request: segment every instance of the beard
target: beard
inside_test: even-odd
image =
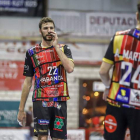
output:
[[[42,36],[45,41],[52,41],[53,37],[52,35],[44,35],[41,31]]]

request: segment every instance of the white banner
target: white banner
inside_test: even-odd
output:
[[[128,14],[112,13],[87,13],[86,16],[86,35],[93,36],[93,35],[96,36],[110,36],[114,35],[116,31],[126,30],[127,29],[134,28],[136,25],[136,19],[135,14]]]
[[[68,132],[67,140],[85,140],[85,131],[86,130],[82,129],[77,130],[79,129],[75,130],[68,130],[67,134]]]
[[[31,47],[32,47],[38,42],[33,42],[33,44],[30,40],[30,43],[28,40],[28,42],[12,41],[1,41],[0,44],[0,51],[1,49],[0,54],[0,59],[3,60],[13,60],[24,61],[25,59],[25,54],[28,48],[29,49]]]
[[[67,130],[67,140],[85,140],[85,130],[83,129],[75,129],[71,130]],[[48,140],[52,140],[49,136]]]
[[[0,140],[26,140],[28,138],[29,134],[29,130],[27,129],[0,129]],[[85,140],[85,130],[83,129],[75,129],[73,130],[68,130],[67,133],[67,140]],[[50,136],[48,139],[49,140],[51,140]]]
[[[74,61],[101,61],[104,54],[108,45],[98,44],[67,44],[70,48],[72,52],[72,54]],[[0,60],[4,60],[23,61],[25,60],[25,54],[28,48],[29,49],[31,47],[36,46],[34,45],[40,43],[38,42],[33,42],[29,41],[25,42],[15,41],[1,41],[0,46]],[[96,53],[99,52],[101,53]]]
[[[94,82],[93,83],[93,91],[99,91],[103,92],[105,89],[105,87],[103,83],[101,82],[96,82],[98,81]]]
[[[67,33],[70,35],[80,35],[85,34],[85,22],[82,21],[83,14],[82,12],[66,11],[50,11],[49,9],[48,13],[49,17],[51,17],[54,21],[56,25],[57,28],[58,26],[58,30],[56,27],[56,32],[61,35],[63,35],[64,32],[64,34]],[[84,17],[85,19],[85,16]]]
[[[78,44],[68,44],[68,45],[70,48],[72,52],[72,54],[74,61],[89,61],[91,62],[102,61],[102,59],[108,46],[109,45],[97,44],[80,44],[76,43]]]
[[[0,140],[26,140],[29,135],[29,130],[27,129],[0,129]]]

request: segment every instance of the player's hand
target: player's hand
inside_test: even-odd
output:
[[[53,40],[53,44],[52,44],[55,48],[58,47],[58,37],[56,32],[51,31],[50,33],[53,37],[52,42]]]
[[[107,101],[107,98],[109,93],[109,89],[105,89],[104,93],[103,94],[103,100]]]
[[[19,124],[20,125],[25,127],[26,121],[26,113],[23,111],[19,111],[18,113],[17,120]]]

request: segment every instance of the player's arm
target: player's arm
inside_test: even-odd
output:
[[[106,100],[108,95],[110,86],[111,80],[109,73],[109,72],[111,68],[114,63],[114,59],[113,48],[113,43],[114,37],[111,41],[107,50],[104,59],[103,57],[103,61],[100,68],[99,72],[101,80],[105,86],[106,87],[103,95],[103,99]]]
[[[29,93],[30,91],[30,89],[32,85],[32,77],[26,77],[24,81],[23,86],[22,92],[21,99],[19,107],[19,111],[24,111],[25,104]]]
[[[63,53],[59,47],[59,45],[56,47],[55,48],[60,59],[66,71],[69,73],[73,72],[74,68],[74,61],[73,63],[72,59],[68,58],[65,54],[64,51]]]
[[[111,80],[109,74],[109,72],[112,66],[112,64],[107,63],[103,61],[101,65],[99,73],[100,75],[101,80],[105,86],[105,90],[103,94],[103,100],[107,101],[105,100],[107,100],[108,93],[109,95],[109,91]]]
[[[24,81],[23,86],[21,97],[20,103],[19,107],[18,118],[17,118],[20,123],[21,121],[22,126],[26,118],[26,114],[25,114],[24,110],[28,95],[29,95],[30,89],[32,85],[32,77],[26,77]]]
[[[109,87],[110,86],[110,82],[111,80],[109,74],[109,72],[112,66],[112,64],[107,63],[103,61],[101,65],[99,73],[100,75],[100,77],[103,83],[106,87]]]
[[[24,123],[26,119],[26,115],[24,111],[25,105],[27,100],[28,94],[29,96],[30,89],[32,85],[32,80],[34,73],[34,69],[32,64],[31,57],[29,55],[28,51],[26,52],[25,63],[24,68],[23,75],[26,76],[24,81],[22,91],[20,103],[19,107],[18,118],[17,118],[19,122],[19,124],[24,125]]]

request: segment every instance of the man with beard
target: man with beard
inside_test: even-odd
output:
[[[40,20],[39,26],[40,32],[42,36],[42,40],[41,43],[29,49],[26,53],[24,72],[23,75],[26,76],[23,87],[20,104],[19,106],[18,119],[19,124],[24,125],[25,120],[26,116],[24,110],[25,105],[32,83],[32,79],[34,75],[35,81],[33,94],[32,99],[33,103],[34,125],[34,135],[38,136],[38,140],[47,140],[48,130],[50,130],[50,134],[53,140],[58,140],[67,139],[67,130],[66,126],[67,122],[67,106],[66,101],[70,98],[68,92],[66,72],[71,73],[74,69],[74,65],[71,52],[68,46],[62,44],[58,44],[58,37],[55,31],[55,26],[54,22],[51,18],[45,17]]]

